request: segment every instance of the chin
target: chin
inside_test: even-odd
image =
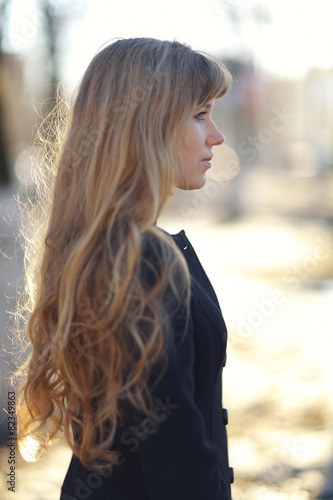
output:
[[[178,188],[178,189],[188,191],[193,190],[197,190],[203,188],[206,183],[206,174],[205,176],[201,178],[191,182],[183,182],[175,186]]]
[[[201,179],[188,185],[190,186],[185,189],[189,190],[195,190],[200,189],[204,187],[206,183],[206,176],[203,176],[205,177]]]

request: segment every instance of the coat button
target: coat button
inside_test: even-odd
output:
[[[234,481],[234,469],[231,467],[229,467],[230,483],[232,484]]]
[[[224,408],[223,409],[223,423],[225,426],[228,425],[228,410]]]

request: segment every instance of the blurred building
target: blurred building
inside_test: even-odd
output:
[[[23,77],[22,63],[16,55],[12,54],[0,53],[0,183],[7,183],[15,179],[14,168],[16,158],[22,148],[26,142],[29,132],[26,128],[23,120],[22,105]]]

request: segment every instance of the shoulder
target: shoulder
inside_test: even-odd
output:
[[[148,232],[144,233],[142,237],[140,259],[140,266],[141,272],[157,279],[163,277],[166,281],[175,279],[181,281],[186,280],[187,270],[187,265],[178,244],[170,234],[159,228],[155,227]]]
[[[189,320],[191,288],[190,285],[190,278],[187,264],[178,246],[171,235],[157,228],[143,236],[140,267],[140,277],[145,289],[149,295],[154,296],[154,306],[160,309],[160,316],[161,322],[168,331],[171,328],[176,341],[187,329]]]

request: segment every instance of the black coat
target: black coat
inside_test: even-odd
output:
[[[74,456],[71,462],[62,489],[61,500],[85,499],[94,500],[230,500],[230,483],[234,480],[228,464],[227,439],[226,435],[227,413],[222,407],[222,372],[226,357],[227,331],[215,293],[184,231],[173,237],[186,259],[191,277],[191,318],[187,333],[175,331],[176,348],[168,363],[166,373],[154,392],[154,410],[152,416],[141,421],[139,425],[131,426],[122,434],[117,449],[122,453],[118,464],[112,472],[104,475],[85,469]]]

